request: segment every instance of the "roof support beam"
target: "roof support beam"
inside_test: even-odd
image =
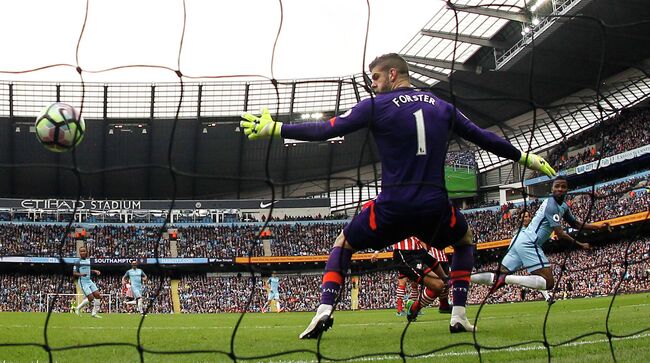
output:
[[[530,23],[530,17],[524,13],[518,13],[500,10],[490,8],[486,7],[472,6],[454,6],[453,9],[462,12],[477,14],[482,15],[515,21],[521,23]]]
[[[415,78],[411,78],[410,81],[411,84],[415,87],[421,90],[427,90],[431,88],[431,85],[425,83]]]
[[[511,94],[505,93],[499,90],[487,88],[477,85],[468,83],[468,82],[454,78],[453,80],[454,84],[472,91],[483,94],[487,97],[493,97],[516,98],[516,96]],[[426,76],[430,78],[435,79],[441,82],[449,83],[450,80],[448,76],[442,73],[437,72],[421,67],[413,65],[409,65],[410,71]]]
[[[418,63],[440,68],[451,69],[458,70],[472,72],[476,71],[476,68],[465,64],[460,62],[454,62],[443,60],[416,56],[402,55],[405,60],[409,62]]]
[[[410,65],[409,64],[409,69],[412,71],[433,79],[435,79],[442,82],[449,82],[448,76],[445,74],[437,72],[424,68],[418,66]]]
[[[508,48],[505,42],[496,41],[490,39],[467,35],[458,33],[459,34],[453,33],[443,32],[427,29],[423,29],[420,31],[421,35],[438,38],[461,42],[466,43],[473,44],[481,46],[494,48],[501,49],[506,49]]]

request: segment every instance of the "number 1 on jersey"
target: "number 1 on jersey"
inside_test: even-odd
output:
[[[426,144],[426,134],[425,129],[424,118],[422,109],[420,109],[413,113],[415,117],[418,148],[416,155],[427,155]]]

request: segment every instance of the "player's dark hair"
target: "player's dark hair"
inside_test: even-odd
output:
[[[553,184],[557,181],[563,181],[567,182],[568,185],[568,180],[565,176],[561,175],[557,175],[553,180]]]
[[[388,53],[375,58],[369,65],[369,70],[372,71],[375,67],[379,67],[379,71],[384,71],[394,67],[397,70],[399,74],[408,76],[409,72],[408,65],[406,61],[402,57],[396,53]]]

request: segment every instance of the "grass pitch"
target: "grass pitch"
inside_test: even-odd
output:
[[[316,362],[318,349],[323,359],[381,362],[401,362],[400,346],[406,361],[480,362],[471,333],[451,335],[448,331],[448,315],[441,315],[434,309],[425,309],[425,314],[408,327],[401,342],[406,322],[405,318],[396,316],[393,310],[336,312],[334,327],[324,334],[319,346],[317,340],[301,341],[296,338],[312,318],[313,313],[289,313],[245,314],[232,341],[234,327],[240,314],[149,315],[145,318],[140,336],[146,362],[229,362],[236,355],[237,361],[270,362]],[[650,293],[617,296],[607,321],[608,307],[613,298],[592,298],[557,302],[551,308],[546,330],[552,361],[563,362],[613,362],[612,351],[618,362],[650,362]],[[140,358],[136,345],[139,315],[104,314],[102,319],[92,319],[87,313],[79,317],[72,314],[52,314],[46,335],[55,362],[138,362]],[[547,351],[543,344],[543,326],[547,305],[540,302],[486,305],[481,312],[476,337],[483,362],[547,362]],[[0,313],[0,362],[42,362],[48,360],[48,353],[43,349],[45,313]],[[627,337],[612,340],[612,349],[605,333],[607,323],[612,334]],[[476,316],[478,307],[469,307],[468,314],[472,319]],[[34,344],[17,346],[6,346],[10,343]]]

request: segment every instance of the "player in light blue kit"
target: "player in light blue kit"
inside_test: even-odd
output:
[[[91,269],[91,262],[88,256],[87,248],[84,246],[79,247],[79,254],[80,258],[75,262],[73,269],[73,275],[77,280],[77,282],[85,297],[81,303],[74,310],[75,314],[79,315],[82,308],[92,302],[93,306],[91,316],[95,318],[102,318],[98,314],[101,296],[97,287],[91,279],[91,275],[94,274],[98,276],[101,274],[100,271]]]
[[[122,283],[126,284],[128,279],[130,283],[133,296],[134,299],[137,303],[137,309],[140,314],[144,314],[142,299],[142,294],[143,282],[147,282],[147,276],[142,270],[137,267],[137,262],[135,259],[131,264],[131,268],[125,273],[122,279]]]
[[[269,306],[272,300],[276,300],[277,313],[282,311],[280,302],[279,293],[279,279],[274,272],[271,277],[268,278],[267,283],[269,290],[267,300],[265,304],[262,308],[261,311],[264,313]]]
[[[561,175],[554,179],[552,186],[552,197],[545,200],[541,205],[529,225],[513,237],[508,252],[501,262],[500,270],[493,288],[494,290],[507,284],[514,284],[542,291],[552,289],[554,285],[554,277],[548,260],[541,248],[543,244],[547,242],[554,231],[559,240],[568,240],[583,249],[590,249],[590,244],[580,242],[564,231],[561,224],[562,220],[566,221],[572,228],[587,230],[598,230],[605,229],[611,231],[609,224],[605,223],[598,225],[581,222],[573,216],[565,200],[568,189],[567,179]],[[491,285],[494,280],[494,273],[480,273],[472,276],[472,282]],[[510,275],[523,267],[531,274],[527,276]]]

